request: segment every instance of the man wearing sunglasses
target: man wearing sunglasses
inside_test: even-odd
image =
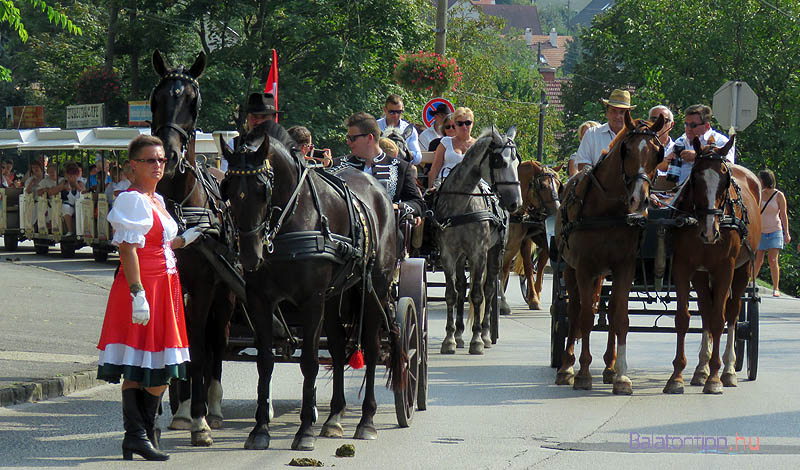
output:
[[[419,143],[422,149],[428,150],[432,141],[444,136],[437,131],[442,128],[445,118],[451,113],[449,108],[445,103],[441,103],[436,106],[434,114],[434,120],[433,124],[419,135]]]
[[[424,211],[424,202],[415,181],[410,163],[400,159],[388,156],[380,147],[379,142],[381,132],[377,122],[373,116],[364,112],[358,112],[349,117],[345,124],[347,128],[347,145],[351,148],[352,155],[338,158],[331,171],[336,172],[337,168],[344,166],[349,166],[370,174],[378,180],[387,191],[396,208],[401,208],[405,213],[420,217]]]
[[[678,184],[682,183],[690,176],[695,158],[695,153],[692,143],[695,138],[699,139],[701,145],[706,145],[713,139],[715,147],[723,147],[730,140],[727,136],[711,128],[712,110],[708,105],[696,104],[686,108],[684,123],[686,132],[673,143],[675,148],[683,149],[680,155],[682,161],[680,178]],[[725,156],[729,162],[734,163],[735,153],[735,144]],[[666,154],[665,161],[670,161],[677,157],[673,151]]]
[[[388,127],[397,127],[401,133],[411,124],[401,118],[404,111],[403,99],[398,94],[390,94],[387,98],[384,107],[384,117],[377,120],[380,132],[384,130]],[[412,155],[413,159],[410,163],[413,165],[417,165],[421,162],[422,158],[419,142],[419,135],[416,129],[412,125],[412,133],[406,140],[407,146]]]
[[[632,106],[630,92],[626,90],[614,89],[608,99],[600,99],[606,108],[606,117],[608,122],[598,127],[588,129],[584,135],[574,159],[575,164],[579,172],[586,166],[594,166],[601,159],[603,150],[607,149],[611,142],[624,127],[624,120],[625,112],[633,109],[637,106]]]

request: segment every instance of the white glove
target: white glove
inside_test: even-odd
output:
[[[189,245],[193,242],[197,240],[205,232],[199,227],[193,227],[186,230],[181,236],[184,241],[183,248]]]
[[[150,319],[150,308],[145,295],[143,290],[131,295],[132,297],[132,323],[135,324],[146,325]]]

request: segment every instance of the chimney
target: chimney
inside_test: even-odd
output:
[[[556,69],[549,66],[539,67],[539,71],[542,77],[545,82],[555,82]]]
[[[557,37],[558,35],[555,29],[556,28],[552,28],[549,34],[549,41],[552,47],[555,48],[557,47]]]
[[[533,44],[533,40],[532,29],[530,28],[525,28],[525,39],[528,46],[532,46]]]

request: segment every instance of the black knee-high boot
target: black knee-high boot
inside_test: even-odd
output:
[[[154,396],[145,390],[141,390],[141,407],[145,430],[147,436],[155,449],[160,449],[159,441],[160,439],[161,430],[155,427],[155,422],[161,402],[161,396]]]
[[[145,420],[142,411],[141,402],[143,401],[142,394],[147,394],[143,390],[135,389],[127,389],[122,392],[123,423],[125,431],[125,435],[122,443],[123,459],[127,460],[131,460],[134,452],[147,460],[154,460],[163,461],[169,459],[169,455],[162,452],[154,448],[147,436]]]

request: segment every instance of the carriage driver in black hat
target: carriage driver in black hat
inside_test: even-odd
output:
[[[333,167],[350,166],[370,174],[383,184],[387,190],[396,208],[400,208],[402,213],[421,217],[424,212],[424,202],[412,172],[410,163],[397,158],[388,156],[379,146],[379,140],[381,132],[376,120],[373,116],[365,112],[358,112],[349,117],[345,123],[347,130],[347,143],[353,153],[348,156],[338,158]]]
[[[245,109],[247,116],[243,127],[245,132],[248,132],[264,122],[270,120],[274,121],[278,112],[274,103],[274,95],[271,93],[266,93],[254,92],[249,95]],[[239,143],[239,137],[236,137],[227,142],[229,148],[236,149]],[[224,172],[227,171],[228,162],[223,158],[220,163],[220,170]]]

